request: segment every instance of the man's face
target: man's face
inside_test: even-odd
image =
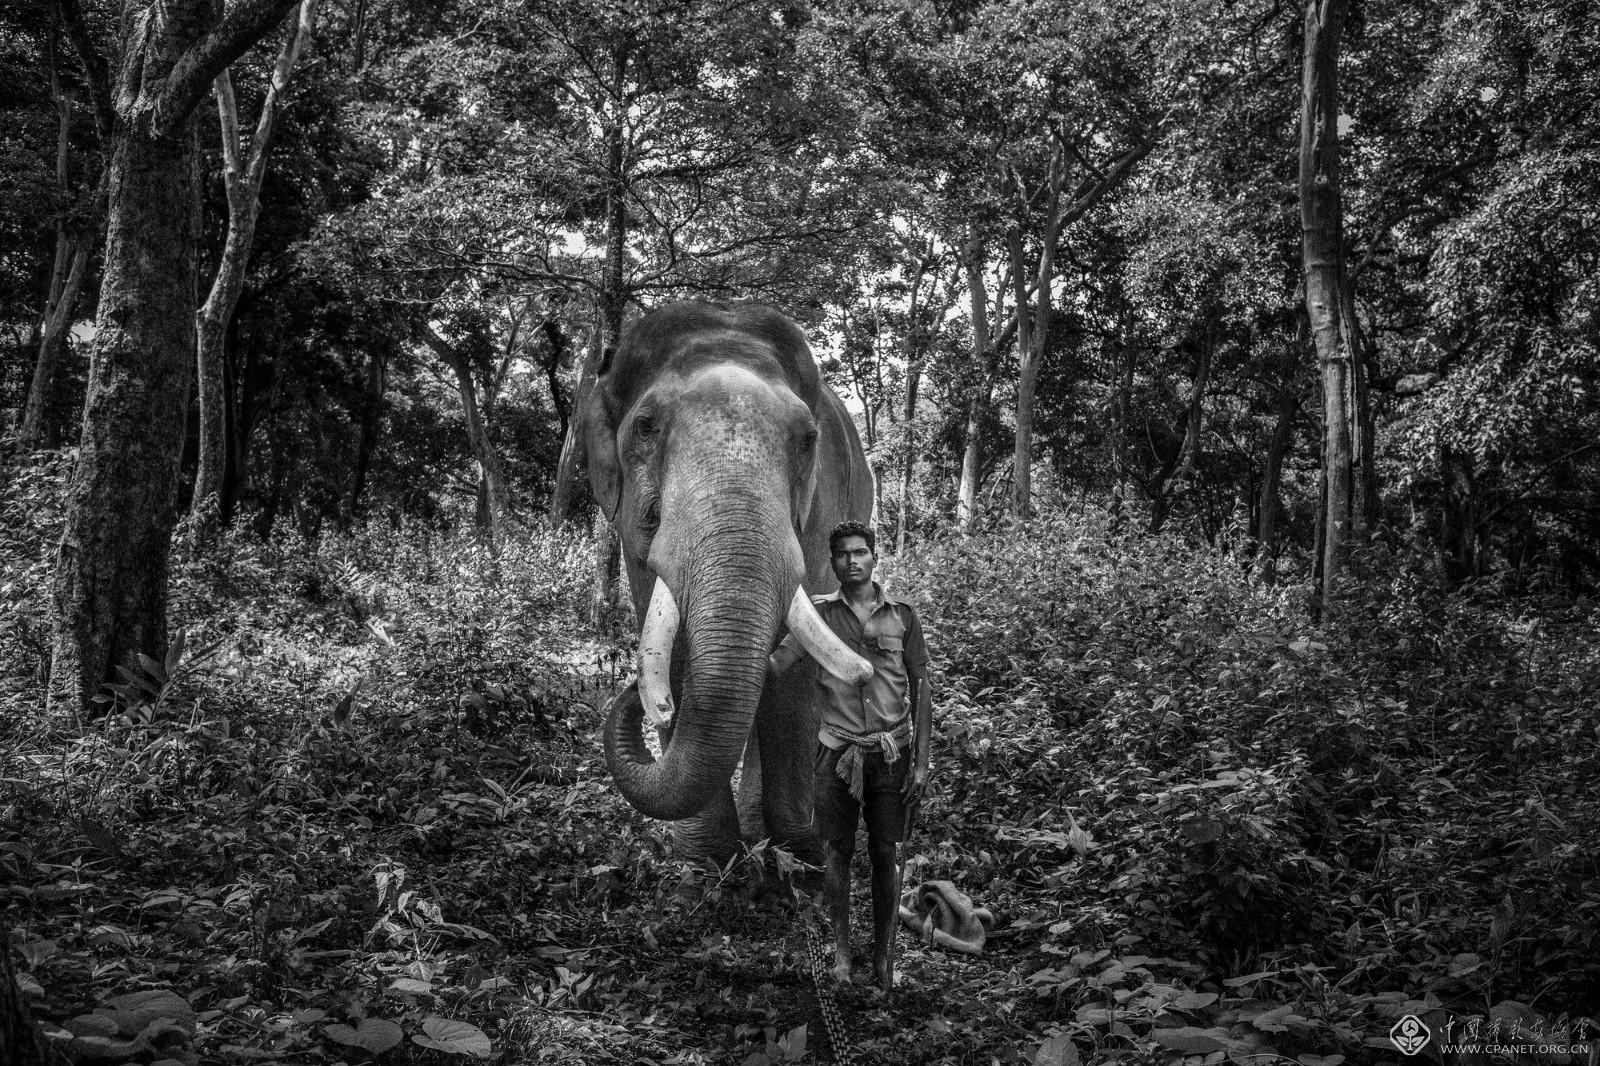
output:
[[[871,582],[877,559],[862,536],[847,536],[838,540],[831,556],[832,569],[841,586],[848,588],[855,587]]]

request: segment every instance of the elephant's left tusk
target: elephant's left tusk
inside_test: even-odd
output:
[[[827,625],[813,607],[809,596],[803,586],[797,588],[786,618],[787,625],[803,648],[828,672],[848,684],[863,685],[873,676],[873,668],[869,662],[849,648]]]
[[[646,721],[658,728],[671,720],[674,710],[670,686],[672,652],[680,620],[680,614],[670,589],[658,576],[641,630],[639,649],[639,692]]]

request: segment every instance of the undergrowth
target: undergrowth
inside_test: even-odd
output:
[[[663,831],[617,799],[599,758],[598,717],[633,656],[584,624],[593,550],[586,537],[524,531],[494,552],[467,538],[375,527],[348,537],[260,542],[234,533],[174,560],[175,654],[130,673],[92,723],[42,712],[50,557],[59,516],[60,472],[37,467],[6,489],[0,684],[0,902],[25,990],[59,1046],[81,1061],[774,1063],[820,1061],[802,938],[806,893],[770,874],[790,859],[763,846],[719,869],[674,862]],[[1555,1031],[1599,999],[1594,615],[1581,607],[1448,595],[1406,560],[1378,559],[1334,623],[1311,627],[1295,590],[1247,581],[1238,562],[1168,540],[1123,538],[1085,518],[1047,520],[1024,533],[935,540],[892,561],[890,579],[919,605],[936,657],[935,782],[911,846],[911,878],[948,878],[1000,917],[983,957],[953,956],[907,942],[903,987],[889,999],[859,986],[840,990],[861,1061],[888,1063],[1250,1062],[1292,1057],[1310,1066],[1395,1059],[1385,1035],[1398,1016],[1491,1015]]]

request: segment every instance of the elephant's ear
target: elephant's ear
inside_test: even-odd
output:
[[[615,431],[611,421],[605,400],[606,381],[603,375],[595,384],[581,413],[583,437],[591,486],[595,497],[608,520],[613,520],[620,504],[622,482],[620,466],[616,452]]]

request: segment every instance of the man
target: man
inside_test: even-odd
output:
[[[897,850],[927,783],[932,699],[927,673],[928,655],[920,624],[911,605],[886,595],[872,577],[876,564],[875,533],[861,522],[844,522],[830,531],[830,562],[841,587],[837,593],[813,599],[819,614],[836,635],[871,663],[874,675],[862,686],[851,685],[822,670],[815,671],[821,691],[822,716],[814,781],[814,818],[826,854],[825,895],[836,941],[835,979],[850,980],[850,869],[858,823],[864,818],[867,830],[874,931],[872,960],[876,982],[887,992],[894,984],[894,944],[901,884]],[[772,670],[780,674],[807,655],[791,635],[772,655]]]

